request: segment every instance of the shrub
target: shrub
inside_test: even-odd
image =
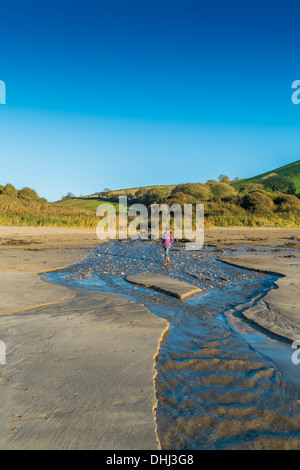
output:
[[[226,183],[221,182],[217,183],[219,182],[215,183],[213,183],[209,185],[212,193],[214,197],[219,198],[223,198],[231,195],[236,194],[236,192],[234,188],[230,185]]]
[[[39,199],[39,197],[35,190],[26,187],[18,191],[18,198],[23,199],[29,201],[35,201]]]
[[[224,198],[222,198],[222,201],[228,203],[232,204],[237,205],[239,206],[241,202],[241,196],[236,194],[232,194],[232,195],[227,196]]]
[[[149,189],[141,188],[136,192],[134,196],[132,194],[132,201],[150,206],[152,204],[156,204],[154,203],[160,204],[164,202],[166,195],[166,194],[165,190],[161,189],[153,188]]]
[[[253,192],[243,196],[241,203],[241,205],[244,209],[257,213],[262,214],[266,214],[270,213],[274,210],[275,206],[273,200],[265,194],[258,192]]]
[[[3,189],[1,194],[6,196],[13,197],[17,197],[18,195],[18,191],[14,186],[10,184],[6,184],[6,185]]]
[[[166,199],[166,203],[170,206],[173,204],[177,204],[176,203],[181,205],[185,204],[189,204],[196,203],[196,201],[194,197],[190,195],[183,192],[176,192],[176,193],[172,195]]]
[[[46,198],[39,198],[38,201],[39,203],[44,204],[48,204],[48,202]]]
[[[157,203],[158,204],[162,203],[164,199],[164,192],[158,189],[151,189],[149,190],[148,190],[144,198],[145,202],[145,204],[149,206],[149,205]]]
[[[146,197],[147,191],[145,188],[140,188],[140,189],[136,191],[135,196],[136,199],[138,203],[143,203],[143,201],[144,201]]]
[[[276,198],[276,203],[278,206],[278,211],[287,212],[299,212],[300,210],[300,201],[296,196],[292,195],[288,195],[284,196],[280,196]]]
[[[239,189],[239,193],[243,195],[245,194],[249,194],[251,192],[257,191],[262,189],[263,191],[264,187],[262,184],[254,183],[247,183]]]
[[[195,201],[202,202],[208,201],[212,196],[212,193],[209,185],[204,183],[188,183],[186,184],[182,184],[178,185],[172,190],[171,195],[172,196],[176,196],[177,193],[186,194],[193,197]]]
[[[277,195],[273,192],[268,191],[263,189],[264,190],[260,190],[258,191],[266,195],[274,201],[277,199]]]

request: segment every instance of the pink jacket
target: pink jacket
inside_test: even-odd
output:
[[[170,235],[169,233],[165,239],[164,237],[162,243],[164,248],[170,248],[173,242],[174,242],[174,238],[171,232]]]

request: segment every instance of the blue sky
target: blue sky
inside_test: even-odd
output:
[[[90,194],[108,187],[114,189],[149,185],[204,181],[217,178],[222,172],[230,177],[248,177],[300,159],[300,107],[291,103],[292,81],[300,79],[299,52],[299,2],[287,0],[279,3],[265,0],[244,2],[233,0],[208,2],[185,0],[134,0],[86,1],[50,0],[37,1],[11,0],[1,5],[0,53],[0,79],[6,82],[6,105],[0,105],[0,184],[12,183],[18,188],[29,186],[52,202],[70,191],[77,195]]]

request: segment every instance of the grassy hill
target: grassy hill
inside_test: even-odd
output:
[[[166,192],[171,192],[171,190],[177,185],[154,185],[150,186],[146,186],[130,188],[120,189],[116,190],[112,190],[105,194],[103,192],[101,193],[96,193],[92,195],[86,197],[93,198],[97,197],[101,199],[101,195],[106,197],[108,193],[109,194],[118,197],[124,195],[135,195],[137,191],[142,190],[140,189],[146,190],[150,190],[154,189],[168,191]]]
[[[175,203],[181,205],[199,203],[205,203],[205,226],[258,226],[281,227],[300,227],[300,160],[292,163],[251,178],[226,183],[212,180],[206,183],[191,183],[176,185],[161,185],[131,188],[120,190],[100,192],[89,196],[79,197],[73,197],[70,193],[59,201],[49,203],[44,198],[40,198],[34,190],[29,188],[16,189],[10,184],[0,187],[0,225],[21,225],[83,227],[95,228],[99,220],[96,216],[96,210],[99,205],[107,203],[113,204],[117,213],[119,209],[119,195],[128,195],[128,205],[139,203],[146,205],[166,203],[170,206]],[[288,179],[287,185],[280,189],[274,187],[269,189],[268,177],[275,174],[277,179]],[[289,188],[290,180],[295,184],[292,192]],[[263,186],[264,181],[268,183]]]
[[[246,184],[249,183],[254,183],[263,184],[264,180],[270,175],[276,174],[287,178],[291,180],[295,184],[296,188],[296,193],[299,194],[300,192],[300,160],[292,163],[267,172],[250,178],[237,181],[238,182],[231,183],[234,188],[238,190]]]
[[[73,197],[71,198],[65,198],[60,201],[55,201],[57,202],[52,203],[52,205],[58,208],[64,208],[83,209],[90,210],[95,212],[100,203],[107,203],[107,200],[103,198],[99,197]]]
[[[0,193],[0,225],[11,226],[52,226],[65,227],[88,228],[92,228],[96,227],[98,220],[96,216],[96,211],[92,208],[86,208],[81,205],[78,206],[48,203],[44,198],[25,199],[15,195],[9,195]]]
[[[231,181],[230,183],[237,191],[247,183],[254,183],[263,184],[265,178],[275,174],[286,177],[295,183],[296,189],[296,193],[300,194],[300,160],[292,163],[250,178],[245,178],[238,181]],[[109,195],[117,197],[121,195],[135,195],[137,191],[142,190],[148,191],[153,189],[156,190],[160,190],[169,193],[174,189],[176,185],[155,185],[151,186],[146,186],[122,189],[114,190],[109,191]],[[96,200],[101,201],[107,200],[105,193],[98,193],[82,198],[76,198],[77,203],[66,202],[67,205],[72,204],[87,206],[86,198],[93,198],[96,205]]]

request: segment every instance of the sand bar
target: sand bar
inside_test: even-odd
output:
[[[185,282],[182,282],[163,275],[138,274],[136,275],[132,275],[125,277],[129,282],[137,284],[143,286],[152,288],[163,292],[167,294],[183,300],[189,297],[200,293],[201,289],[194,286]]]

